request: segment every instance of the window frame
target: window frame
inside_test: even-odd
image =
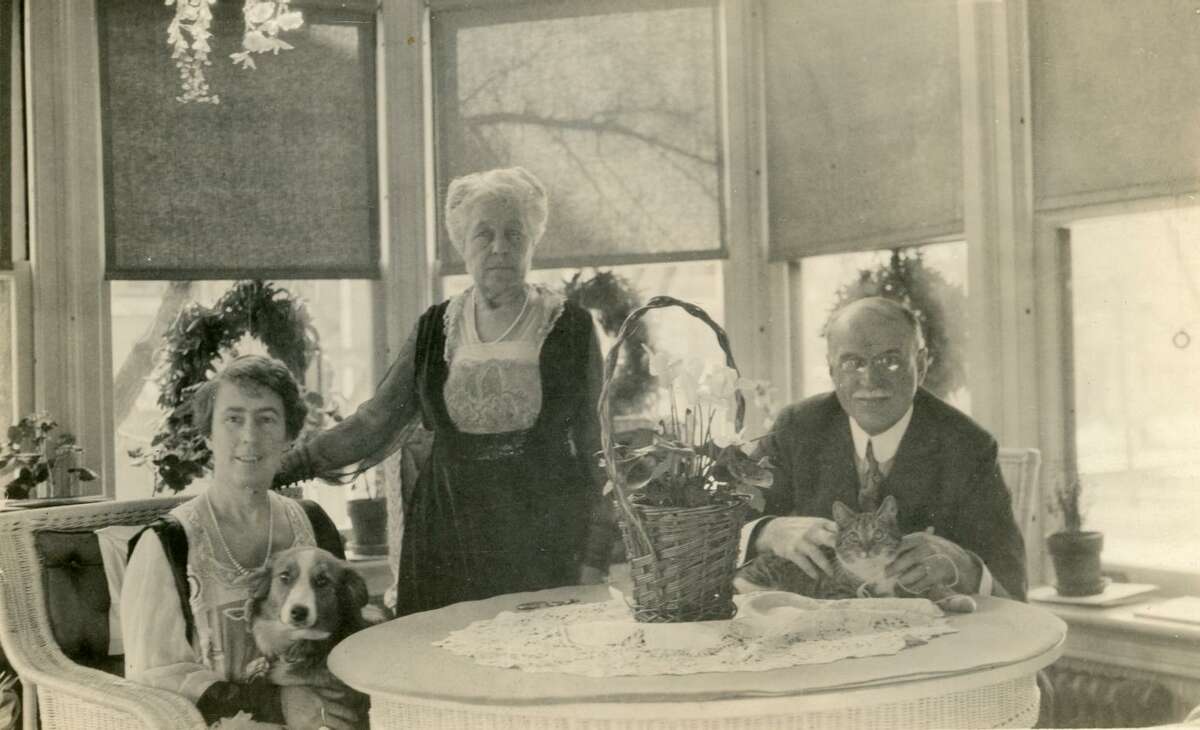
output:
[[[1194,204],[1194,193],[1128,200],[1076,206],[1038,214],[1035,228],[1036,256],[1040,375],[1037,390],[1040,406],[1039,444],[1042,451],[1043,508],[1061,486],[1078,477],[1074,421],[1072,417],[1075,387],[1073,362],[1071,294],[1063,284],[1070,276],[1070,257],[1071,227],[1091,219],[1156,212]],[[1200,594],[1200,571],[1190,572],[1127,564],[1107,560],[1101,553],[1103,571],[1122,575],[1130,581],[1157,584],[1165,595]],[[1043,523],[1046,535],[1057,529],[1057,525]]]
[[[449,58],[456,58],[456,45],[448,40],[459,29],[535,20],[583,17],[684,8],[710,8],[713,14],[715,119],[718,199],[717,204],[718,246],[714,249],[661,253],[651,252],[620,254],[599,253],[534,258],[533,267],[539,269],[597,267],[726,259],[730,256],[726,224],[728,161],[724,146],[725,132],[722,85],[722,41],[721,34],[722,0],[562,0],[552,3],[539,3],[535,0],[495,0],[480,2],[466,2],[462,0],[432,0],[429,4],[430,32],[430,67],[439,47],[445,48]],[[439,226],[434,242],[436,259],[434,276],[438,278],[466,273],[465,266],[459,257],[442,258],[441,253],[449,244],[444,229]],[[445,156],[439,154],[439,143],[435,141],[432,152],[435,185],[440,192],[450,182],[451,176],[446,168]],[[445,89],[433,78],[430,87],[434,140],[439,132],[437,120],[442,112],[437,97]],[[443,23],[436,18],[440,13],[448,16]],[[442,198],[438,195],[439,213]]]

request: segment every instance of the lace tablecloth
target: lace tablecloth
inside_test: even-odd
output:
[[[935,605],[924,599],[858,599],[822,601],[782,592],[765,592],[736,597],[739,612],[733,620],[671,624],[636,623],[620,593],[607,602],[579,604],[524,611],[503,611],[494,618],[474,622],[433,644],[486,666],[597,677],[671,675],[722,672],[758,671],[832,662],[843,658],[889,655],[955,631]]]

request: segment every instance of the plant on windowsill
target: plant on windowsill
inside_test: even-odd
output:
[[[96,472],[78,465],[79,456],[84,451],[76,443],[74,436],[66,432],[55,434],[57,424],[46,412],[29,414],[8,429],[6,443],[0,446],[0,471],[15,466],[15,477],[5,485],[4,496],[8,499],[26,499],[35,493],[40,484],[46,483],[50,486],[46,497],[78,496],[77,482],[96,480]]]
[[[387,530],[387,506],[385,493],[383,468],[382,464],[358,475],[348,486],[346,506],[352,529],[351,536],[346,546],[348,553],[355,557],[365,557],[384,556],[388,553]]]
[[[1082,484],[1078,477],[1072,477],[1058,487],[1053,496],[1051,511],[1061,519],[1062,528],[1047,538],[1047,547],[1054,565],[1057,591],[1062,596],[1089,596],[1103,592],[1106,582],[1101,572],[1100,556],[1103,546],[1103,533],[1083,529],[1082,499]]]

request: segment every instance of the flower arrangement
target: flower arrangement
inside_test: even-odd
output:
[[[182,102],[220,103],[219,96],[210,92],[204,68],[210,66],[212,13],[211,7],[217,0],[165,0],[166,6],[175,5],[176,13],[167,30],[168,43],[172,50],[172,58],[180,72],[182,92],[176,99]],[[243,69],[257,68],[251,54],[271,52],[275,54],[294,47],[278,37],[281,32],[295,30],[303,25],[302,13],[290,9],[290,0],[245,0],[243,7],[244,28],[241,51],[230,54],[230,58]]]
[[[638,504],[661,507],[693,507],[724,502],[738,494],[759,498],[759,490],[771,486],[772,474],[766,459],[756,461],[745,452],[760,435],[753,431],[769,426],[770,390],[764,382],[745,379],[729,366],[707,367],[697,359],[679,359],[644,346],[649,356],[651,374],[655,376],[668,410],[655,429],[640,429],[629,434],[616,448],[616,460],[630,498]],[[737,432],[735,422],[737,411],[753,410],[749,423]]]
[[[26,499],[39,484],[46,482],[61,484],[70,481],[74,476],[83,481],[93,481],[97,475],[89,469],[78,466],[78,457],[83,451],[76,443],[75,437],[68,433],[53,434],[58,425],[47,413],[39,412],[24,417],[16,424],[8,428],[7,443],[0,447],[0,471],[15,464],[16,476],[5,485],[5,497],[9,499]]]
[[[765,384],[741,379],[738,373],[727,334],[701,307],[667,296],[656,296],[628,316],[606,358],[598,409],[605,468],[620,511],[619,522],[630,568],[633,617],[640,622],[673,622],[729,619],[735,612],[732,590],[740,533],[747,505],[757,490],[771,485],[772,475],[767,460],[756,460],[743,449],[753,442],[753,432],[766,426],[770,391]],[[647,312],[674,306],[706,324],[714,333],[725,358],[724,367],[706,368],[697,361],[685,361],[650,352],[651,369],[665,393],[668,411],[655,428],[636,432],[626,439],[613,434],[612,385],[620,350]],[[747,393],[755,412],[747,423]]]

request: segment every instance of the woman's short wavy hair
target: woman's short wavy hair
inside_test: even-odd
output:
[[[204,437],[211,436],[215,400],[220,384],[226,382],[250,389],[264,388],[278,394],[283,402],[286,433],[289,440],[294,440],[303,428],[308,412],[308,407],[301,394],[299,386],[286,365],[279,360],[261,355],[250,354],[235,358],[194,392],[191,400],[194,423]]]
[[[546,190],[538,178],[522,167],[496,169],[465,175],[453,180],[448,187],[444,212],[447,231],[451,241],[457,251],[462,254],[470,221],[467,214],[473,204],[478,201],[493,198],[511,203],[520,211],[524,219],[532,246],[536,247],[545,232],[549,210]]]

